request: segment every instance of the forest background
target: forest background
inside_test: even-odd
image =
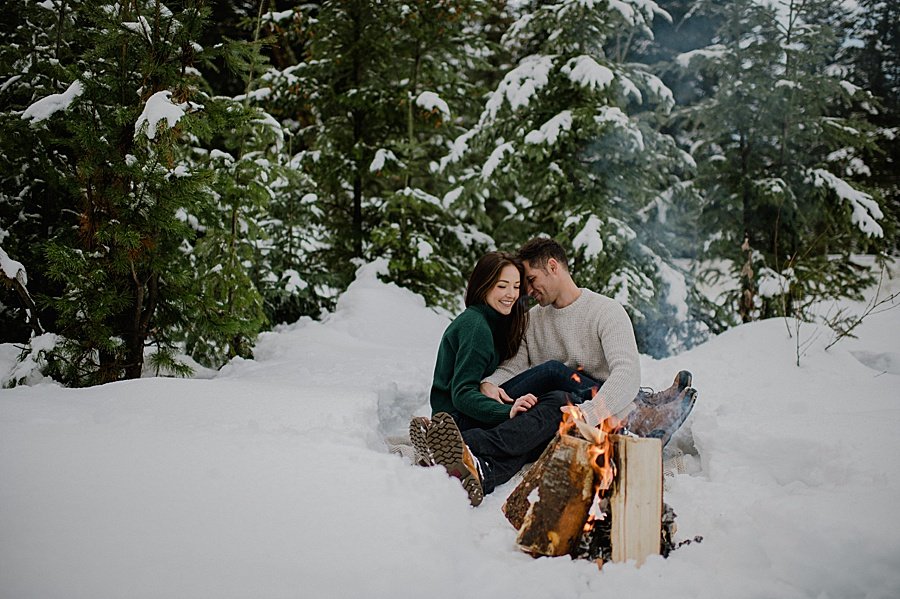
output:
[[[860,254],[874,255],[878,265],[895,253],[900,191],[897,174],[900,55],[897,4],[870,0],[729,1],[573,0],[530,2],[340,0],[309,2],[10,1],[0,32],[0,341],[22,344],[22,360],[65,385],[84,386],[157,373],[189,375],[192,363],[216,369],[235,356],[250,356],[257,334],[279,323],[327,314],[362,264],[386,258],[388,280],[418,293],[437,310],[456,312],[470,265],[488,248],[512,249],[536,234],[552,235],[570,249],[575,280],[623,302],[633,319],[641,351],[656,358],[677,352],[739,323],[776,316],[823,322],[840,334],[851,333],[856,317],[833,308],[838,298],[856,298],[879,274]],[[5,385],[28,383],[27,369],[19,369]],[[711,287],[729,290],[711,298]]]

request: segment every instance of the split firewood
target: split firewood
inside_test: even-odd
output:
[[[538,486],[548,461],[559,443],[560,436],[558,433],[551,441],[540,456],[525,473],[522,480],[508,497],[502,507],[503,513],[517,531],[521,528],[531,504],[529,496]]]
[[[616,563],[634,559],[640,566],[648,556],[660,553],[663,501],[661,445],[659,439],[629,437],[613,435],[613,444],[617,472],[610,500],[612,560]]]
[[[603,555],[617,562],[635,560],[640,566],[648,555],[659,554],[662,522],[662,479],[661,448],[658,439],[641,439],[617,435],[610,435],[615,468],[598,468],[594,461],[598,455],[596,444],[576,436],[563,434],[556,437],[510,495],[503,507],[506,517],[519,532],[517,542],[522,549],[536,556],[581,555],[594,559]],[[588,517],[598,490],[606,495],[601,504],[607,518],[602,522]]]
[[[528,491],[527,500],[529,505],[519,530],[517,542],[524,550],[536,555],[557,556],[571,553],[582,533],[595,492],[594,477],[590,442],[568,435],[562,435],[540,468],[538,484]]]

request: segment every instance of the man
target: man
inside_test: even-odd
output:
[[[535,460],[557,432],[563,410],[571,410],[593,427],[613,415],[635,434],[660,438],[665,445],[690,412],[697,394],[690,386],[690,372],[681,371],[670,389],[652,395],[640,393],[640,364],[632,324],[624,308],[615,300],[576,285],[570,274],[564,249],[551,238],[535,238],[523,245],[517,256],[524,262],[528,291],[538,304],[530,311],[527,331],[517,354],[499,366],[481,385],[482,394],[508,404],[528,394],[539,395],[532,408],[493,428],[459,430],[453,418],[444,413],[435,414],[432,422],[420,417],[412,421],[409,434],[420,455],[425,455],[425,462],[443,465],[453,475],[461,479],[474,506],[498,485],[507,481],[527,463]]]
[[[529,313],[529,323],[525,338],[516,355],[505,362],[482,383],[481,392],[498,400],[509,401],[509,390],[516,396],[523,385],[512,377],[549,361],[558,361],[575,370],[584,372],[585,387],[599,386],[598,395],[579,406],[589,424],[594,427],[611,414],[623,420],[633,408],[633,401],[640,387],[640,362],[632,324],[624,308],[613,299],[577,286],[569,273],[565,251],[557,242],[548,238],[534,238],[519,249],[518,257],[524,264],[528,292],[538,304]],[[497,386],[506,381],[508,389]]]

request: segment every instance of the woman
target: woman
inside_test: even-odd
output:
[[[502,252],[489,252],[479,259],[469,279],[465,297],[466,310],[449,325],[442,337],[435,367],[430,399],[433,414],[444,412],[452,416],[461,430],[469,428],[490,428],[534,405],[535,397],[529,394],[516,399],[508,406],[482,394],[479,390],[480,382],[494,371],[501,362],[515,354],[524,335],[527,322],[527,311],[519,296],[525,285],[524,268],[513,255]]]
[[[511,386],[504,385],[504,403],[482,394],[479,389],[481,381],[494,372],[500,363],[516,354],[524,336],[527,323],[527,310],[519,297],[526,284],[523,265],[513,255],[502,252],[489,252],[478,261],[468,281],[465,299],[466,310],[451,323],[443,334],[438,351],[430,397],[433,419],[414,417],[410,424],[410,436],[419,464],[425,466],[440,464],[453,476],[459,478],[473,505],[479,505],[484,496],[482,467],[462,441],[460,432],[472,429],[490,429],[532,408],[538,401],[531,388],[541,392],[575,384],[570,377],[573,371],[558,363],[546,363],[514,378]]]

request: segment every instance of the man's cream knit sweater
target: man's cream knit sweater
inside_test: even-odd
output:
[[[581,289],[582,293],[572,304],[560,309],[551,306],[537,306],[531,309],[527,331],[517,354],[503,363],[485,381],[499,385],[529,368],[551,360],[557,360],[574,369],[582,368],[587,375],[603,383],[597,395],[580,406],[589,424],[596,425],[611,414],[621,418],[629,413],[640,386],[640,363],[632,324],[624,308],[615,300],[587,289]]]

